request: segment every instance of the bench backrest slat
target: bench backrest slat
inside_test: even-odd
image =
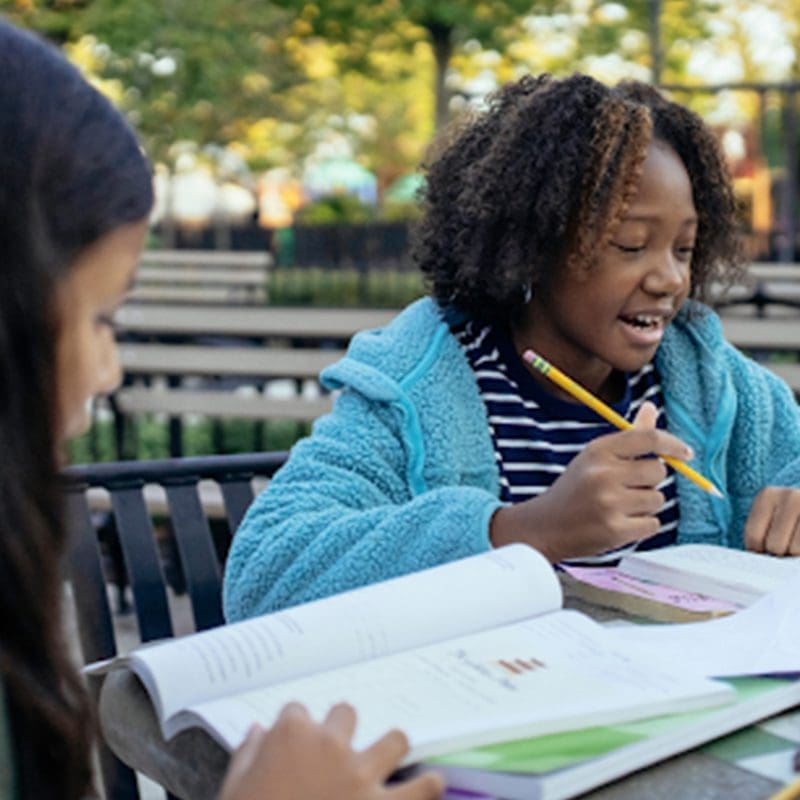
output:
[[[112,488],[111,499],[126,569],[130,580],[139,631],[142,642],[174,636],[166,593],[166,582],[157,547],[153,526],[145,504],[142,485],[128,488]]]
[[[209,524],[201,506],[196,483],[178,485],[167,485],[166,490],[174,534],[191,603],[196,630],[203,630],[224,623],[221,601],[221,571]]]

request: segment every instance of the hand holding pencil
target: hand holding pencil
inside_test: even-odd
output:
[[[621,430],[629,430],[633,425],[598,398],[579,385],[568,376],[531,350],[527,350],[523,355],[523,360],[531,367],[547,377],[578,400],[594,410],[602,417]],[[686,477],[702,489],[717,497],[723,497],[722,493],[706,478],[692,468],[682,460],[666,455],[659,455],[665,462],[678,472]]]
[[[624,419],[619,431],[598,437],[584,446],[547,490],[527,501],[504,507],[496,512],[491,522],[490,539],[495,546],[520,540],[533,546],[554,562],[613,550],[631,542],[655,535],[662,524],[658,515],[666,499],[659,487],[667,476],[666,459],[684,464],[693,457],[692,449],[668,431],[656,428],[657,410],[652,403],[644,402],[632,424]],[[583,390],[593,401],[602,402]]]

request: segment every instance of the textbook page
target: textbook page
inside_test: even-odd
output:
[[[674,625],[639,625],[609,629],[609,634],[618,646],[632,653],[646,654],[656,659],[666,667],[709,677],[716,677],[800,673],[800,595],[796,581],[786,581],[778,589],[763,597],[751,606],[732,615],[709,621]]]
[[[743,605],[748,605],[760,597],[777,588],[786,580],[800,579],[800,557],[781,557],[704,544],[688,544],[668,547],[650,551],[634,552],[623,557],[618,568],[620,572],[638,578],[666,584],[685,590],[704,594]]]
[[[138,649],[119,662],[133,669],[148,688],[160,719],[196,702],[286,680],[496,626],[561,608],[561,588],[550,563],[533,548],[517,544],[256,618]]]
[[[411,748],[406,764],[438,754],[496,741],[577,728],[730,702],[735,694],[725,684],[658,669],[652,661],[629,658],[621,649],[610,647],[606,629],[576,611],[559,611],[520,622],[439,643],[195,706],[165,725],[165,737],[200,723],[227,749],[238,747],[254,721],[269,727],[289,700],[305,703],[314,719],[322,719],[333,702],[347,701],[356,708],[358,719],[353,746],[362,749],[392,727],[400,727],[409,738]]]

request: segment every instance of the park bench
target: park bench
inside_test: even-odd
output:
[[[299,390],[304,382],[317,380],[320,371],[343,356],[343,347],[357,330],[385,325],[396,312],[376,309],[350,309],[223,306],[200,309],[176,305],[142,305],[130,303],[120,309],[115,319],[120,340],[120,355],[125,381],[111,400],[116,422],[117,453],[121,457],[124,451],[126,420],[146,414],[163,414],[169,417],[171,455],[182,455],[182,417],[190,413],[215,419],[284,420],[306,425],[328,411],[333,403],[330,395],[314,392],[311,397]],[[275,396],[271,382],[280,379],[292,381],[291,396]],[[236,385],[254,389],[234,391]]]
[[[754,262],[748,268],[746,278],[742,285],[731,287],[724,291],[720,290],[712,302],[721,314],[728,314],[733,310],[754,313],[759,316],[765,316],[767,311],[779,308],[797,311],[800,307],[800,264],[788,263]]]
[[[743,285],[733,287],[718,297],[715,306],[720,314],[726,338],[733,344],[746,352],[780,376],[800,399],[800,264],[787,263],[755,262],[749,266],[746,279]]]
[[[255,252],[184,250],[145,251],[142,256],[134,284],[130,293],[130,299],[139,302],[168,302],[201,304],[212,303],[235,304],[263,304],[267,299],[267,285],[272,258],[268,252]]]
[[[122,414],[164,413],[175,419],[185,414],[196,414],[221,418],[292,420],[298,422],[310,422],[331,409],[331,397],[307,398],[300,396],[283,399],[268,396],[263,393],[264,384],[270,379],[280,378],[293,379],[299,384],[304,380],[316,380],[321,370],[343,356],[343,350],[302,348],[232,347],[146,343],[120,345],[120,361],[127,380],[115,397],[117,407]],[[237,393],[230,390],[209,390],[208,382],[221,377],[235,377],[256,387],[258,392]],[[156,375],[167,379],[157,386],[130,385],[137,374],[150,380]],[[204,379],[205,386],[187,388],[180,380],[191,376]]]
[[[260,378],[315,378],[320,371],[343,356],[346,351],[339,349],[236,346],[229,347],[189,344],[162,344],[155,342],[140,343],[122,343],[119,347],[119,355],[123,371],[129,375],[143,374],[147,375],[248,376]]]
[[[200,309],[170,303],[150,304],[127,303],[115,314],[115,324],[123,339],[139,338],[164,342],[174,338],[244,337],[261,342],[276,341],[305,341],[319,344],[346,344],[358,330],[385,326],[396,314],[397,310],[360,308],[212,306]]]
[[[120,352],[125,379],[113,398],[116,420],[118,451],[124,451],[125,419],[146,414],[162,414],[169,417],[170,452],[174,457],[182,453],[182,417],[190,413],[215,419],[283,420],[307,424],[331,409],[332,399],[327,393],[307,398],[300,388],[305,380],[317,381],[319,371],[342,356],[344,351],[305,348],[301,349],[256,347],[231,347],[142,343],[121,345]],[[291,379],[296,388],[288,398],[268,394],[270,381],[275,379]],[[233,380],[241,387],[213,388],[224,379]]]
[[[725,316],[721,318],[726,339],[734,345],[747,353],[781,377],[800,400],[800,315],[796,314],[789,316],[773,309],[769,309],[772,316]]]
[[[743,350],[776,353],[800,354],[800,315],[792,316],[755,317],[725,316],[721,317],[723,330],[728,341]]]
[[[181,416],[191,413],[216,419],[283,420],[307,424],[331,409],[330,395],[277,397],[263,391],[270,381],[286,378],[295,382],[315,381],[320,371],[343,356],[343,347],[356,331],[386,325],[396,312],[383,309],[353,309],[227,306],[196,308],[172,304],[129,304],[119,310],[116,319],[121,339],[121,356],[126,382],[113,399],[118,421],[118,447],[122,442],[122,419],[160,412],[170,417],[170,450],[173,455],[181,454]],[[781,375],[800,398],[800,366],[786,360],[800,356],[800,318],[793,307],[772,302],[762,310],[743,304],[722,308],[722,319],[727,339]],[[754,274],[783,281],[794,267],[783,265],[758,265]],[[232,392],[232,382],[256,386],[256,391]],[[779,364],[774,361],[773,354],[783,354]],[[220,388],[218,381],[227,379],[226,388]]]

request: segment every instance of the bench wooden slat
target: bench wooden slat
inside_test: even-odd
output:
[[[200,269],[189,266],[142,266],[136,271],[136,285],[173,283],[196,285],[218,285],[235,287],[257,287],[265,285],[268,274],[266,270],[257,270],[247,269],[229,270],[213,268]]]
[[[725,336],[729,342],[740,348],[747,349],[757,349],[800,352],[800,317],[748,318],[723,316],[721,319]]]
[[[757,280],[772,281],[793,281],[800,280],[800,264],[795,263],[773,262],[754,262],[748,266],[747,274]]]
[[[128,298],[136,302],[220,304],[229,304],[264,302],[268,297],[266,289],[271,261],[269,254],[260,252],[156,251],[151,251],[142,255],[133,288]]]
[[[140,259],[140,265],[186,265],[199,268],[208,267],[222,267],[234,269],[272,266],[272,255],[265,251],[234,251],[182,250],[148,250],[143,253]]]
[[[397,310],[352,308],[348,309],[279,307],[274,306],[256,307],[213,307],[198,309],[185,306],[168,304],[138,305],[131,303],[121,307],[115,316],[115,323],[122,331],[152,335],[236,336],[347,340],[359,330],[383,327],[397,314]]]
[[[346,351],[311,348],[222,347],[193,345],[171,345],[152,343],[122,344],[119,348],[120,361],[125,372],[131,374],[192,375],[229,375],[295,378],[316,378],[323,369],[343,357]]]
[[[244,395],[228,391],[206,391],[181,389],[167,390],[157,390],[139,387],[124,387],[114,394],[119,408],[124,414],[162,413],[172,416],[195,414],[214,417],[267,420],[285,420],[301,422],[309,422],[330,411],[333,401],[329,396],[316,399],[293,398],[284,400],[266,397],[262,395]]]
[[[255,288],[208,286],[183,286],[179,285],[147,286],[135,285],[128,293],[128,300],[138,302],[200,304],[253,303],[265,301],[267,296],[264,287]]]

